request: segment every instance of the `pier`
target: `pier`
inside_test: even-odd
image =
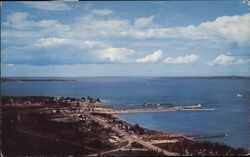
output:
[[[198,105],[179,106],[171,107],[167,107],[161,108],[163,107],[153,108],[135,109],[134,109],[116,110],[103,108],[99,108],[94,110],[93,112],[101,113],[114,114],[130,113],[134,113],[151,112],[166,112],[183,111],[214,111],[217,109],[213,108],[202,108],[202,105],[200,104],[196,104]]]
[[[190,135],[194,138],[192,139],[199,139],[214,138],[218,138],[227,136],[227,134],[223,132],[210,132],[212,133],[207,133],[194,135]]]

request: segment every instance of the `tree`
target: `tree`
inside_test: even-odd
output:
[[[98,97],[96,101],[98,102],[102,102],[101,101]]]
[[[135,128],[140,128],[139,124],[135,124]]]

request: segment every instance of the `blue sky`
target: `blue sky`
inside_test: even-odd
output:
[[[231,75],[250,76],[250,30],[249,26],[250,20],[249,7],[246,0],[232,1],[137,1],[97,2],[3,2],[1,10],[2,17],[1,22],[1,76],[53,76],[58,77],[101,76],[220,76]]]

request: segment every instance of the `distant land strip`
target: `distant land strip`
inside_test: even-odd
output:
[[[72,77],[35,77],[37,76],[32,77],[28,77],[22,76],[24,77],[6,76],[2,76],[1,79],[4,80],[34,80],[32,79],[39,80],[75,80],[81,78],[140,78],[165,79],[250,79],[250,76],[237,76],[231,75],[233,76],[96,76]]]
[[[67,79],[59,79],[61,78],[57,79],[53,79],[41,78],[1,78],[1,82],[23,82],[27,81],[25,82],[30,81],[38,81],[36,82],[43,81],[75,81],[77,80]]]

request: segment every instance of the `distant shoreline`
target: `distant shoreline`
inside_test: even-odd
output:
[[[52,79],[38,78],[3,78],[2,77],[1,82],[25,82],[34,81],[38,82],[45,81],[52,81],[50,82],[55,81],[75,81],[77,80],[62,79]]]
[[[82,78],[82,79],[87,78],[105,79],[112,78],[118,78],[116,79],[123,78],[133,78],[144,79],[142,78],[149,79],[239,79],[250,80],[250,76],[165,76],[157,76],[153,77],[149,76],[98,76],[96,77],[1,77],[1,82],[13,82],[38,81],[36,82],[45,81],[77,81]]]

